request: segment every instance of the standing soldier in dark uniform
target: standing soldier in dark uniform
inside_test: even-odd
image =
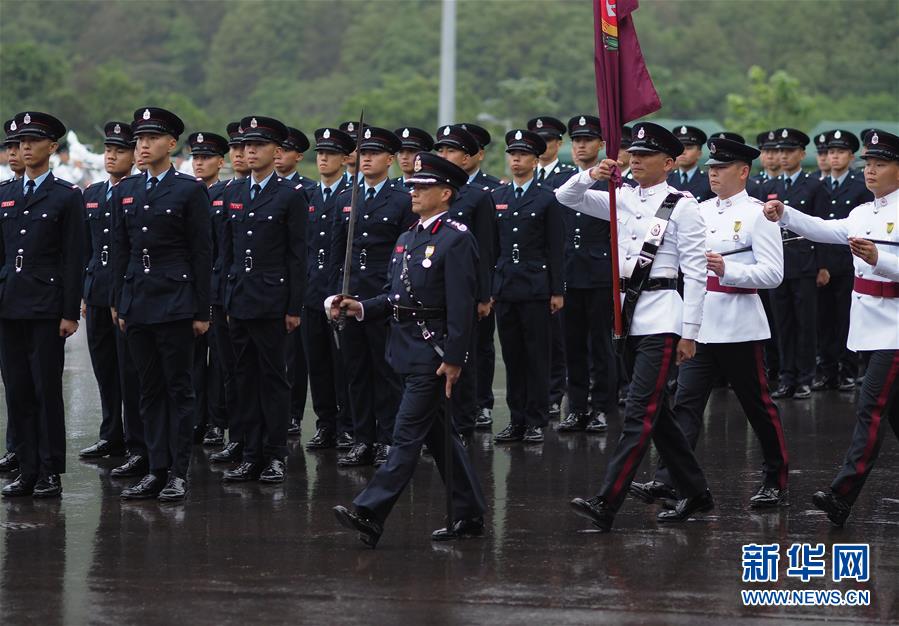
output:
[[[309,194],[309,201],[306,237],[306,283],[301,328],[305,349],[313,407],[317,419],[315,435],[306,443],[306,449],[326,449],[342,443],[352,445],[352,424],[342,363],[333,340],[333,331],[323,306],[324,299],[329,295],[329,279],[332,232],[341,207],[336,204],[336,199],[347,187],[343,169],[345,157],[354,151],[355,144],[349,135],[335,128],[321,128],[315,131],[315,151],[320,180]]]
[[[218,349],[217,328],[213,314],[209,331],[195,339],[196,348],[193,370],[193,384],[197,400],[196,433],[201,434],[203,446],[219,446],[224,444],[224,432],[228,425],[227,409],[224,396],[223,374]],[[224,163],[224,156],[228,151],[228,140],[212,132],[198,132],[190,135],[187,140],[191,155],[194,175],[206,185],[211,205],[210,215],[213,265],[210,289],[210,302],[213,307],[221,305],[220,292],[221,267],[216,267],[219,254],[218,234],[225,220],[222,198],[225,182],[218,179]]]
[[[760,159],[761,169],[759,173],[751,177],[747,187],[747,192],[751,196],[764,201],[765,197],[763,193],[765,185],[779,176],[781,168],[779,155],[777,147],[776,135],[774,129],[757,134],[756,142],[757,146],[760,151]]]
[[[434,140],[427,131],[412,126],[395,129],[394,134],[400,138],[401,146],[395,156],[402,175],[393,180],[394,184],[399,188],[405,191],[411,191],[404,182],[414,175],[413,169],[415,157],[418,152],[430,152],[434,147]]]
[[[252,175],[245,181],[232,182],[226,187],[223,198],[229,214],[222,241],[224,265],[228,272],[228,282],[225,289],[225,304],[236,361],[236,377],[239,388],[239,412],[244,440],[243,462],[237,467],[224,473],[223,480],[231,482],[257,480],[268,483],[283,482],[287,452],[287,433],[290,390],[286,367],[289,335],[299,327],[305,279],[305,234],[308,209],[303,184],[285,181],[275,171],[274,163],[289,130],[276,119],[256,116],[243,118],[245,156]]]
[[[448,215],[455,221],[466,226],[474,236],[478,246],[478,283],[476,297],[476,323],[473,331],[468,363],[464,369],[452,399],[453,415],[457,429],[465,443],[472,436],[479,416],[478,395],[478,367],[480,363],[477,327],[492,314],[491,285],[496,252],[496,240],[495,207],[489,187],[467,181],[454,195]],[[478,153],[480,148],[475,138],[459,125],[447,125],[438,129],[435,147],[439,155],[464,170]],[[489,428],[493,419],[482,426]]]
[[[368,126],[362,131],[360,168],[364,179],[360,186],[352,251],[349,294],[358,299],[366,299],[378,295],[384,287],[391,262],[391,252],[398,236],[414,222],[410,196],[388,180],[388,170],[400,145],[399,139],[390,130]],[[394,422],[402,391],[400,378],[385,361],[388,327],[387,320],[360,325],[347,324],[340,337],[341,351],[346,372],[353,418],[355,446],[337,462],[343,467],[384,463],[393,436]],[[335,226],[331,252],[332,265],[332,292],[340,292],[347,239],[347,227],[350,214],[352,189],[348,189],[339,196],[336,204],[340,209]]]
[[[814,378],[816,353],[817,281],[822,280],[824,270],[820,247],[809,241],[794,241],[784,245],[784,281],[771,292],[774,317],[778,331],[780,371],[779,385],[772,395],[776,399],[787,398],[808,399],[811,395],[810,386]],[[800,131],[788,127],[774,130],[783,173],[765,185],[763,190],[764,200],[778,200],[810,215],[818,215],[827,209],[829,198],[824,186],[815,176],[802,172],[801,167],[810,138]],[[782,229],[783,239],[795,237],[789,230]]]
[[[507,401],[511,414],[510,424],[493,438],[498,443],[514,442],[543,443],[543,429],[548,421],[550,368],[551,315],[559,314],[564,304],[563,252],[564,238],[563,210],[548,187],[541,186],[533,180],[537,157],[545,151],[545,141],[535,133],[521,129],[509,131],[505,137],[513,181],[493,191],[499,237],[499,249],[493,286],[499,335],[507,376]]]
[[[817,163],[819,180],[823,181],[830,176],[831,165],[830,164],[827,137],[826,133],[821,133],[815,138],[816,154],[816,159]]]
[[[211,327],[214,337],[215,350],[211,356],[217,358],[222,377],[223,399],[221,405],[227,420],[228,444],[221,450],[210,455],[209,460],[213,463],[233,463],[242,459],[243,449],[243,439],[238,411],[238,391],[235,376],[236,358],[231,340],[227,317],[224,307],[224,290],[228,268],[224,268],[223,247],[224,227],[230,215],[223,199],[224,187],[227,183],[223,183],[210,190],[214,251],[214,261],[210,291],[212,307]],[[236,182],[245,179],[249,174],[249,169],[245,161],[243,131],[239,121],[227,124],[229,158],[235,175],[232,181]]]
[[[699,334],[706,280],[705,229],[695,200],[669,186],[665,181],[684,145],[673,134],[657,124],[647,122],[635,124],[631,164],[639,188],[621,187],[617,194],[619,260],[625,295],[623,317],[625,339],[624,356],[630,379],[622,432],[613,452],[599,494],[587,499],[575,498],[571,503],[577,514],[590,520],[602,532],[608,532],[652,439],[666,459],[681,498],[674,511],[661,513],[659,521],[683,521],[697,512],[710,510],[714,505],[704,475],[666,400],[666,385],[672,365],[692,359],[696,351],[695,340]],[[596,180],[609,180],[614,162],[607,159],[591,170],[576,175],[557,190],[557,196],[568,208],[609,220],[609,193],[590,189]],[[676,290],[678,270],[684,273],[684,298]]]
[[[124,178],[114,189],[112,203],[115,221],[114,259],[118,321],[126,336],[140,379],[141,405],[149,456],[149,474],[121,493],[123,499],[144,499],[157,497],[163,501],[177,501],[185,499],[191,448],[195,399],[191,381],[195,337],[208,331],[209,323],[209,289],[212,264],[210,205],[205,185],[193,177],[185,176],[173,168],[170,157],[185,126],[178,116],[164,109],[147,107],[136,110],[131,130],[137,138],[137,151],[148,171]]]
[[[146,460],[146,446],[139,411],[139,392],[132,362],[127,372],[125,339],[112,315],[114,274],[112,261],[113,223],[111,207],[109,203],[115,185],[132,171],[134,158],[131,129],[129,123],[112,121],[104,126],[104,165],[110,179],[92,185],[85,190],[85,263],[82,313],[85,320],[89,352],[100,396],[102,416],[98,442],[78,452],[80,458],[99,458],[107,456],[122,456],[127,447],[130,456],[139,456]]]
[[[607,429],[606,413],[613,408],[617,399],[617,359],[612,343],[611,242],[608,222],[574,211],[565,211],[565,275],[566,305],[563,311],[568,371],[568,415],[556,429],[562,432],[582,431],[603,432]],[[598,165],[600,151],[604,148],[599,118],[589,115],[574,116],[567,122],[572,144],[572,153],[580,173]],[[590,188],[607,191],[607,181],[596,181]]]
[[[852,253],[846,246],[821,244],[821,255],[826,272],[818,291],[818,351],[820,358],[820,376],[812,384],[812,391],[837,388],[842,391],[854,391],[858,368],[857,356],[846,347],[849,330],[850,308],[854,274]],[[845,219],[852,209],[872,200],[873,196],[865,185],[863,174],[849,170],[859,147],[859,139],[847,130],[833,130],[825,134],[829,160],[830,174],[822,181],[829,193],[829,205],[819,217],[826,219]]]
[[[491,142],[491,135],[486,129],[478,125],[466,122],[459,125],[466,130],[475,138],[479,145],[479,152],[472,161],[470,169],[466,169],[466,172],[469,176],[469,182],[489,187],[494,189],[502,184],[500,179],[481,170],[480,166],[485,158],[485,149]]]
[[[392,319],[388,355],[391,366],[404,377],[404,391],[396,419],[395,439],[386,461],[354,501],[355,512],[339,505],[334,510],[339,523],[359,533],[360,540],[374,548],[380,539],[386,519],[414,473],[423,443],[427,444],[444,481],[452,486],[454,525],[433,532],[434,542],[483,535],[485,504],[480,485],[465,449],[452,427],[446,423],[445,403],[465,366],[472,328],[477,282],[477,253],[475,241],[465,227],[446,215],[453,195],[468,180],[465,172],[448,161],[427,152],[416,156],[412,196],[414,210],[419,216],[418,224],[400,236],[392,249],[389,276],[390,290],[361,302],[341,296],[328,299],[332,316],[336,316],[340,306],[365,325],[377,320]],[[452,431],[452,476],[443,475],[446,432]]]
[[[309,383],[303,333],[295,332],[288,339],[287,359],[288,369],[288,380],[291,386],[291,398],[289,410],[289,422],[287,436],[300,436],[302,419],[307,397]],[[275,158],[275,173],[289,183],[301,184],[308,198],[316,185],[315,181],[300,175],[296,168],[310,146],[310,142],[304,133],[297,128],[287,127],[288,135],[282,144],[280,153]]]
[[[17,114],[10,126],[18,139],[22,161],[26,168],[22,179],[10,179],[0,186],[0,345],[0,363],[6,396],[7,414],[15,433],[15,452],[19,465],[19,477],[1,490],[4,497],[32,496],[40,498],[59,497],[62,492],[60,474],[65,472],[65,420],[62,387],[65,339],[77,331],[82,287],[83,197],[77,186],[56,178],[49,168],[49,160],[67,129],[58,119],[45,113],[26,112]]]
[[[669,185],[677,189],[689,192],[700,203],[714,196],[708,181],[708,175],[699,165],[699,161],[702,155],[702,146],[707,142],[707,135],[701,130],[695,127],[683,125],[672,129],[673,134],[684,144],[684,152],[676,159],[676,167],[669,175],[667,181]]]
[[[351,183],[354,179],[358,182],[362,182],[362,173],[355,170],[355,148],[347,157],[345,161],[346,167],[346,171],[345,176],[347,184]],[[348,134],[353,140],[355,144],[359,132],[364,130],[370,126],[364,123],[360,130],[358,122],[348,121],[339,125],[339,130]]]
[[[835,526],[843,526],[876,461],[888,423],[899,436],[899,296],[899,257],[896,246],[870,241],[874,239],[899,244],[899,140],[898,136],[879,130],[872,130],[864,135],[866,165],[864,171],[866,185],[874,196],[874,200],[854,208],[846,218],[827,220],[810,216],[795,207],[777,201],[766,203],[764,210],[766,217],[799,234],[822,243],[849,245],[854,257],[855,278],[853,288],[848,348],[866,354],[869,363],[857,399],[855,428],[841,468],[828,490],[813,493],[812,502]]]

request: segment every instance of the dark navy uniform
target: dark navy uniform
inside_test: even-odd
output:
[[[849,329],[851,296],[854,277],[853,256],[846,245],[820,244],[820,256],[823,267],[828,270],[830,277],[828,284],[818,289],[818,347],[820,379],[813,384],[813,389],[841,386],[845,390],[855,389],[854,379],[858,374],[858,364],[855,356],[846,346]],[[873,195],[865,186],[863,174],[848,170],[835,181],[831,173],[822,182],[829,195],[829,202],[820,217],[827,220],[847,218],[852,209],[873,200]],[[860,144],[854,134],[844,130],[835,130],[825,134],[826,146],[857,152]]]
[[[499,335],[507,376],[507,400],[511,413],[511,426],[522,434],[525,428],[543,428],[548,420],[550,372],[550,297],[564,294],[563,242],[564,236],[563,209],[550,189],[531,179],[523,192],[512,182],[493,191],[499,237],[499,250],[493,284]],[[509,148],[513,148],[520,139],[512,139]]]
[[[166,473],[170,473],[168,485],[183,497],[190,456],[195,399],[191,378],[194,352],[193,321],[209,321],[210,308],[209,289],[212,264],[212,252],[209,198],[204,183],[170,168],[160,178],[147,173],[126,177],[115,187],[112,202],[115,224],[114,255],[116,278],[117,313],[126,322],[126,336],[139,376],[150,472],[156,479],[154,485],[140,484],[123,492],[123,497],[152,497]],[[174,115],[159,109],[146,108],[135,111],[134,134],[163,133],[178,137],[184,125]]]
[[[235,477],[225,473],[225,479],[261,478],[273,482],[283,481],[283,461],[287,455],[287,434],[290,388],[286,367],[288,338],[284,316],[300,316],[305,282],[305,237],[308,208],[302,184],[286,181],[274,172],[259,182],[251,175],[248,179],[231,183],[225,190],[223,198],[229,217],[225,225],[223,244],[224,265],[228,273],[225,295],[225,309],[229,316],[231,339],[236,354],[236,377],[240,391],[238,397],[244,444],[244,464],[234,471],[243,475]],[[280,142],[286,134],[286,126],[271,118],[249,117],[242,121],[245,141]]]
[[[47,490],[47,495],[59,495],[46,489],[59,487],[58,474],[65,473],[65,422],[62,389],[65,338],[60,337],[60,319],[75,321],[79,319],[82,281],[83,197],[77,186],[57,178],[48,170],[38,186],[26,172],[23,179],[7,180],[0,187],[0,360],[2,364],[8,416],[16,432],[15,449],[21,472],[18,480],[4,489],[3,495],[31,495],[36,483],[39,490]],[[21,137],[28,136],[56,141],[65,134],[65,127],[52,116],[35,112],[16,115],[15,119]],[[21,487],[18,493],[9,492],[16,483]]]
[[[401,381],[384,360],[388,329],[386,320],[361,325],[347,324],[341,336],[341,351],[346,373],[353,419],[355,444],[372,448],[374,443],[389,444],[392,440],[393,426],[401,394]],[[397,239],[415,220],[409,195],[385,179],[379,190],[362,183],[358,190],[359,195],[352,251],[352,263],[348,293],[360,300],[380,294],[387,281],[387,274],[394,245]],[[351,189],[347,189],[337,199],[331,254],[331,293],[340,293],[351,203]],[[367,136],[362,142],[363,149],[372,149],[395,153],[400,141],[389,131],[372,127],[364,131]]]

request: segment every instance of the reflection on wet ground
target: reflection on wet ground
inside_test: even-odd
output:
[[[780,403],[791,457],[792,506],[773,513],[751,512],[745,504],[757,485],[760,450],[735,400],[723,389],[713,393],[699,450],[718,504],[714,513],[680,527],[656,525],[655,509],[629,499],[609,536],[594,533],[567,509],[567,500],[596,491],[619,421],[612,415],[607,436],[548,434],[543,446],[494,447],[488,434],[477,435],[472,451],[490,506],[487,537],[453,545],[430,543],[429,532],[442,525],[443,493],[431,459],[423,458],[413,484],[397,505],[376,552],[368,549],[336,524],[330,507],[349,503],[371,473],[370,469],[337,470],[335,450],[308,453],[292,440],[287,482],[280,486],[221,484],[222,469],[208,465],[208,451],[196,446],[186,504],[121,503],[117,493],[129,483],[108,477],[116,461],[80,462],[76,451],[96,440],[99,402],[81,332],[68,346],[66,377],[69,467],[62,502],[21,500],[0,502],[0,613],[5,623],[73,624],[178,623],[469,623],[522,624],[614,623],[725,624],[739,617],[745,622],[798,620],[897,623],[899,612],[899,491],[895,483],[899,453],[891,435],[846,529],[834,530],[808,502],[811,492],[828,485],[842,457],[853,423],[851,394],[821,393],[808,400]],[[833,583],[828,576],[806,583],[786,576],[788,545],[805,542],[831,544],[863,542],[871,544],[870,582]],[[741,589],[870,589],[869,607],[748,608],[740,600]],[[752,542],[781,544],[780,581],[768,584],[741,583],[741,546]],[[495,428],[504,428],[509,416],[499,392]],[[301,441],[310,438],[314,425],[308,408]],[[639,477],[644,480],[654,456],[646,460]],[[505,383],[499,370],[497,390]]]

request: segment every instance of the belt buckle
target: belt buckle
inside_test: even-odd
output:
[[[512,249],[512,261],[516,264],[520,262],[520,252],[518,248],[517,247]]]
[[[23,256],[18,254],[15,258],[15,271],[17,272],[21,272],[23,264]]]
[[[420,320],[416,322],[419,327],[421,331],[422,336],[426,341],[430,341],[433,335],[427,327],[424,320]]]
[[[145,270],[146,271],[150,270],[151,266],[150,257],[148,254],[144,254],[143,256],[142,254],[142,263]]]
[[[108,264],[108,251],[105,250],[100,252],[100,260],[102,265],[105,266]]]
[[[245,271],[248,272],[252,270],[253,266],[253,257],[251,256],[246,256],[244,260],[245,264]]]
[[[579,249],[581,240],[581,236],[579,234],[575,234],[573,240],[573,244],[575,249]]]

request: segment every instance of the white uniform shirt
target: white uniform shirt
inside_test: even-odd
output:
[[[743,191],[725,200],[713,198],[700,204],[699,209],[706,227],[706,249],[719,253],[752,246],[752,250],[725,256],[725,274],[718,280],[722,286],[749,289],[772,289],[780,284],[783,278],[783,246],[779,227],[765,218],[762,212],[763,203]],[[771,336],[763,306],[758,294],[737,294],[708,291],[704,301],[702,323],[698,339],[702,343],[731,343],[764,340]],[[716,276],[711,270],[707,276]]]
[[[805,214],[786,206],[781,224],[800,235],[817,242],[848,245],[848,237],[879,239],[899,242],[899,189],[890,194],[859,206],[852,210],[847,218],[838,220],[825,220]],[[862,294],[853,291],[851,304],[850,325],[847,347],[854,351],[891,350],[899,349],[899,298],[886,298]],[[872,267],[858,257],[853,257],[856,277],[878,282],[899,282],[899,258],[896,246],[878,245],[878,261],[876,267]]]
[[[630,327],[630,335],[637,336],[667,333],[674,333],[686,339],[696,339],[699,334],[706,288],[705,229],[695,198],[663,183],[647,188],[622,186],[617,192],[618,247],[620,276],[631,277],[647,233],[654,222],[655,214],[670,192],[685,196],[676,203],[650,273],[650,278],[677,278],[679,267],[684,275],[684,299],[674,290],[641,292]],[[559,202],[573,210],[609,221],[609,192],[589,189],[595,182],[586,171],[573,176],[555,192]]]

